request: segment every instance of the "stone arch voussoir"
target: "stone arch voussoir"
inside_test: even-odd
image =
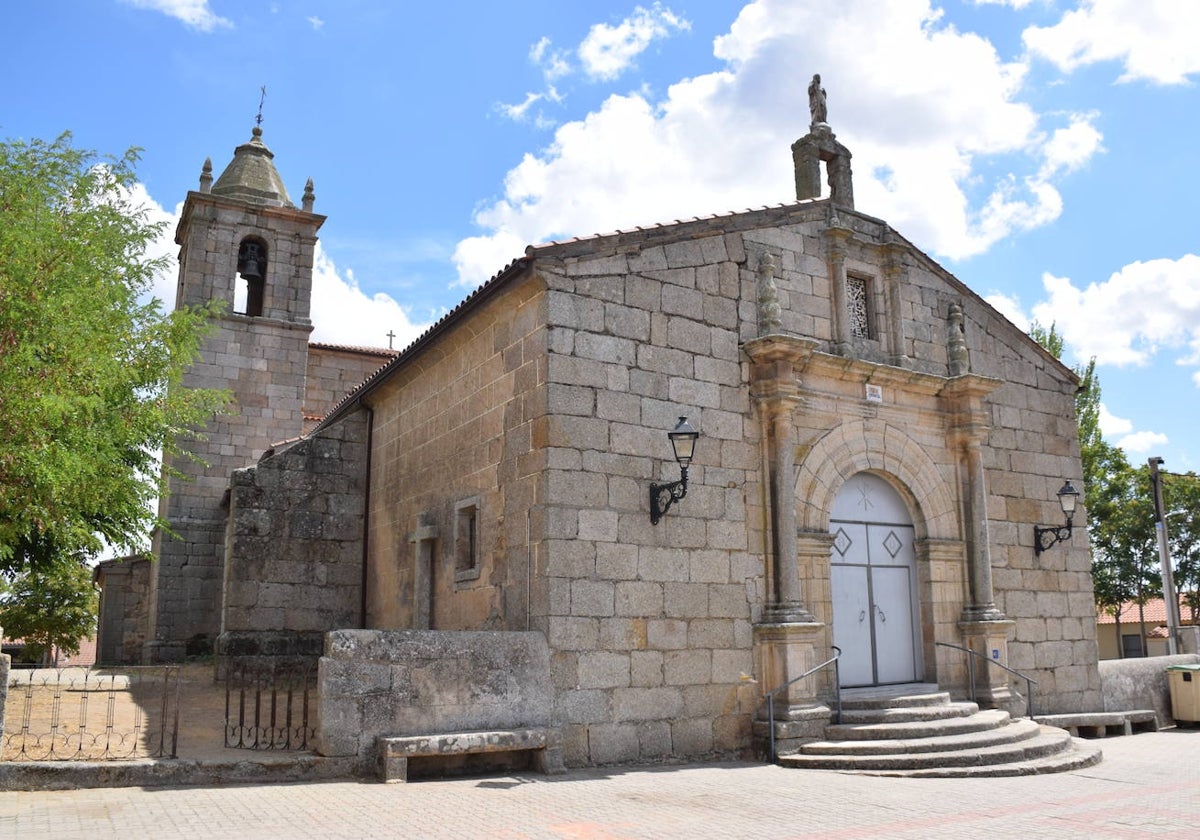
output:
[[[880,475],[891,482],[911,506],[917,538],[961,539],[958,523],[956,496],[952,482],[953,471],[935,462],[921,445],[898,426],[879,420],[863,420],[843,424],[825,434],[810,448],[797,468],[796,495],[799,507],[798,520],[800,529],[815,532],[828,531],[829,513],[836,495],[846,480],[861,472],[872,472]]]

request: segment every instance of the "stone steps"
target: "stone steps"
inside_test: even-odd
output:
[[[912,706],[893,708],[847,709],[843,704],[842,717],[842,725],[882,724],[910,722],[924,722],[967,717],[979,711],[977,704],[970,702],[951,702],[947,701],[936,705]]]
[[[857,771],[943,769],[947,768],[1009,763],[1039,759],[1065,752],[1071,745],[1071,736],[1064,731],[1048,727],[1033,737],[1011,742],[1006,740],[985,746],[930,751],[865,754],[808,754],[802,749],[799,754],[779,757],[780,764],[792,767]],[[900,741],[895,748],[906,749]]]
[[[857,688],[842,698],[842,723],[825,727],[825,739],[802,744],[794,753],[778,756],[779,764],[786,767],[880,775],[933,776],[1006,776],[1069,771],[1100,762],[1102,754],[1064,730],[1026,719],[1014,719],[1004,710],[979,710],[975,703],[953,702],[947,693],[925,686],[902,686],[873,692]]]
[[[1038,736],[1041,730],[1038,724],[1026,719],[1012,721],[1006,725],[994,722],[998,714],[1007,718],[1007,712],[984,711],[979,713],[980,722],[972,721],[975,725],[970,730],[953,730],[940,734],[855,740],[832,740],[811,742],[804,745],[799,752],[806,755],[861,755],[902,753],[936,752],[981,748],[1008,743],[1014,743]]]

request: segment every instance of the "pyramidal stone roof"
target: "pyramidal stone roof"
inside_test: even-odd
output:
[[[263,205],[294,208],[293,204],[279,175],[272,162],[274,155],[261,140],[262,131],[260,127],[254,126],[251,141],[238,146],[235,150],[233,158],[212,187],[212,194]]]

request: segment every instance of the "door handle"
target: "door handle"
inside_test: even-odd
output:
[[[861,610],[863,611],[860,611],[859,621],[860,623],[864,622],[867,615],[867,614],[866,610]]]
[[[878,614],[879,618],[882,623],[886,623],[887,620],[886,615],[883,610],[876,605],[875,609]]]

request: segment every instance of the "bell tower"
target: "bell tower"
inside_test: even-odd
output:
[[[254,463],[272,444],[301,434],[308,349],[313,262],[318,230],[326,218],[313,213],[312,180],[306,184],[300,209],[291,202],[257,125],[250,140],[235,149],[233,159],[213,183],[211,160],[205,160],[198,190],[188,193],[174,239],[180,247],[176,306],[199,305],[215,300],[223,304],[199,358],[183,379],[182,387],[227,389],[233,398],[227,413],[214,419],[205,431],[206,439],[188,443],[200,460],[176,458],[166,466],[176,473],[159,509],[175,534],[158,533],[155,539],[148,628],[143,658],[148,663],[178,661],[187,655],[209,653],[220,629],[226,514],[223,499],[232,470]]]

